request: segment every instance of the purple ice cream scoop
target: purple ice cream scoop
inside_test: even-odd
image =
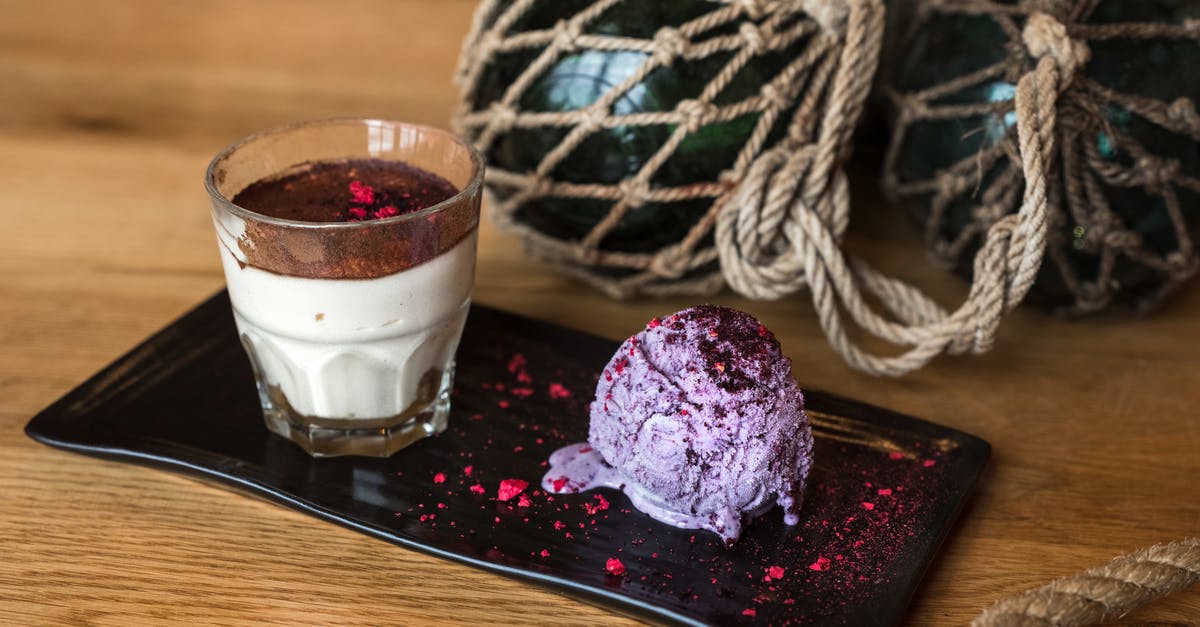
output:
[[[757,516],[778,503],[788,524],[796,524],[812,459],[812,432],[803,408],[803,396],[773,334],[750,315],[736,310],[706,305],[687,309],[665,318],[652,320],[643,331],[626,340],[603,370],[591,408],[588,443],[569,446],[554,453],[542,485],[551,492],[576,492],[600,486],[621,487],[638,509],[659,520],[679,527],[709,529],[731,544],[739,538],[744,516]]]

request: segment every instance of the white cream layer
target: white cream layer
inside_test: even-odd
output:
[[[228,246],[223,243],[221,255],[238,330],[250,347],[263,383],[279,387],[295,412],[325,418],[385,418],[400,414],[416,400],[419,380],[431,370],[443,371],[452,362],[469,306],[475,263],[477,230],[453,248],[435,258],[398,273],[375,279],[316,279],[284,276],[239,263]]]

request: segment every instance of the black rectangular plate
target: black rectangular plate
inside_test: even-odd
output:
[[[787,527],[778,508],[750,523],[737,545],[727,550],[714,534],[666,527],[633,510],[622,493],[611,490],[551,497],[537,489],[551,451],[586,438],[588,406],[598,373],[619,344],[595,336],[477,305],[473,306],[461,346],[449,430],[386,459],[356,458],[314,459],[264,428],[251,372],[238,338],[224,291],[164,329],[33,418],[25,430],[37,441],[77,452],[175,470],[238,488],[395,544],[550,587],[579,598],[651,619],[686,624],[768,623],[879,625],[898,624],[918,584],[991,454],[989,445],[976,437],[882,409],[808,390],[807,407],[814,424],[816,462],[799,525]],[[527,480],[526,499],[497,500],[501,480]],[[606,572],[607,559],[618,558],[627,570],[622,577]]]

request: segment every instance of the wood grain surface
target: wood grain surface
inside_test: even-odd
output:
[[[272,505],[164,472],[52,451],[25,438],[21,427],[38,410],[223,285],[201,176],[212,154],[241,135],[281,123],[337,115],[377,115],[447,126],[455,92],[449,78],[474,5],[470,0],[47,0],[0,0],[0,362],[0,624],[627,624],[628,619],[545,590],[398,548]],[[1104,561],[1126,550],[1200,533],[1200,283],[1192,283],[1152,317],[1110,314],[1069,322],[1026,307],[1005,320],[996,349],[986,356],[943,358],[905,380],[879,380],[851,371],[828,349],[805,293],[767,304],[725,293],[709,300],[753,312],[778,334],[802,384],[881,405],[977,434],[994,444],[993,464],[913,602],[910,625],[962,625],[994,599]],[[475,298],[480,302],[616,338],[625,336],[650,317],[695,303],[690,297],[615,302],[524,257],[518,242],[487,224],[482,231]],[[925,287],[948,305],[962,298],[965,285],[927,263],[915,228],[875,193],[876,136],[865,135],[854,170],[856,198],[849,247],[891,272]],[[1193,589],[1128,616],[1124,621],[1193,624],[1200,621],[1200,589]]]

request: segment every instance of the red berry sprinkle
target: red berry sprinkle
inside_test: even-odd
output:
[[[374,203],[375,197],[375,191],[373,187],[364,184],[358,181],[352,181],[348,187],[353,197],[354,202],[366,204],[370,204]]]
[[[481,484],[475,484],[469,488],[471,492],[477,495],[481,495],[485,493],[485,490]]]
[[[742,613],[743,616],[752,617],[756,617],[757,613],[755,608],[745,608]]]
[[[656,317],[650,320],[647,326],[650,330],[658,327],[661,323],[660,318]]]
[[[819,556],[815,562],[809,566],[809,569],[815,571],[825,571],[829,570],[830,566],[830,561],[827,557]]]
[[[550,552],[546,549],[542,549],[539,555],[543,558],[547,558],[550,556]]]
[[[568,478],[564,476],[552,480],[552,489],[556,492],[561,492],[563,488],[568,482]]]
[[[375,217],[381,219],[400,215],[400,212],[398,208],[392,205],[388,205],[381,208],[374,213]]]
[[[606,571],[610,574],[618,577],[622,576],[626,573],[626,569],[623,563],[618,558],[608,558],[605,565]]]
[[[773,579],[778,580],[783,578],[785,574],[785,569],[777,565],[773,565],[767,569],[767,573],[769,577]]]
[[[508,501],[524,491],[528,485],[528,482],[520,479],[503,479],[500,484],[497,497],[499,501]]]
[[[564,399],[572,396],[572,392],[560,383],[554,382],[549,385],[548,394],[553,399]]]
[[[367,217],[367,212],[365,208],[359,207],[350,207],[348,210],[349,213],[356,218],[362,219]]]
[[[433,484],[441,484],[445,482],[446,478],[444,473],[439,472],[434,475],[433,480]]]

